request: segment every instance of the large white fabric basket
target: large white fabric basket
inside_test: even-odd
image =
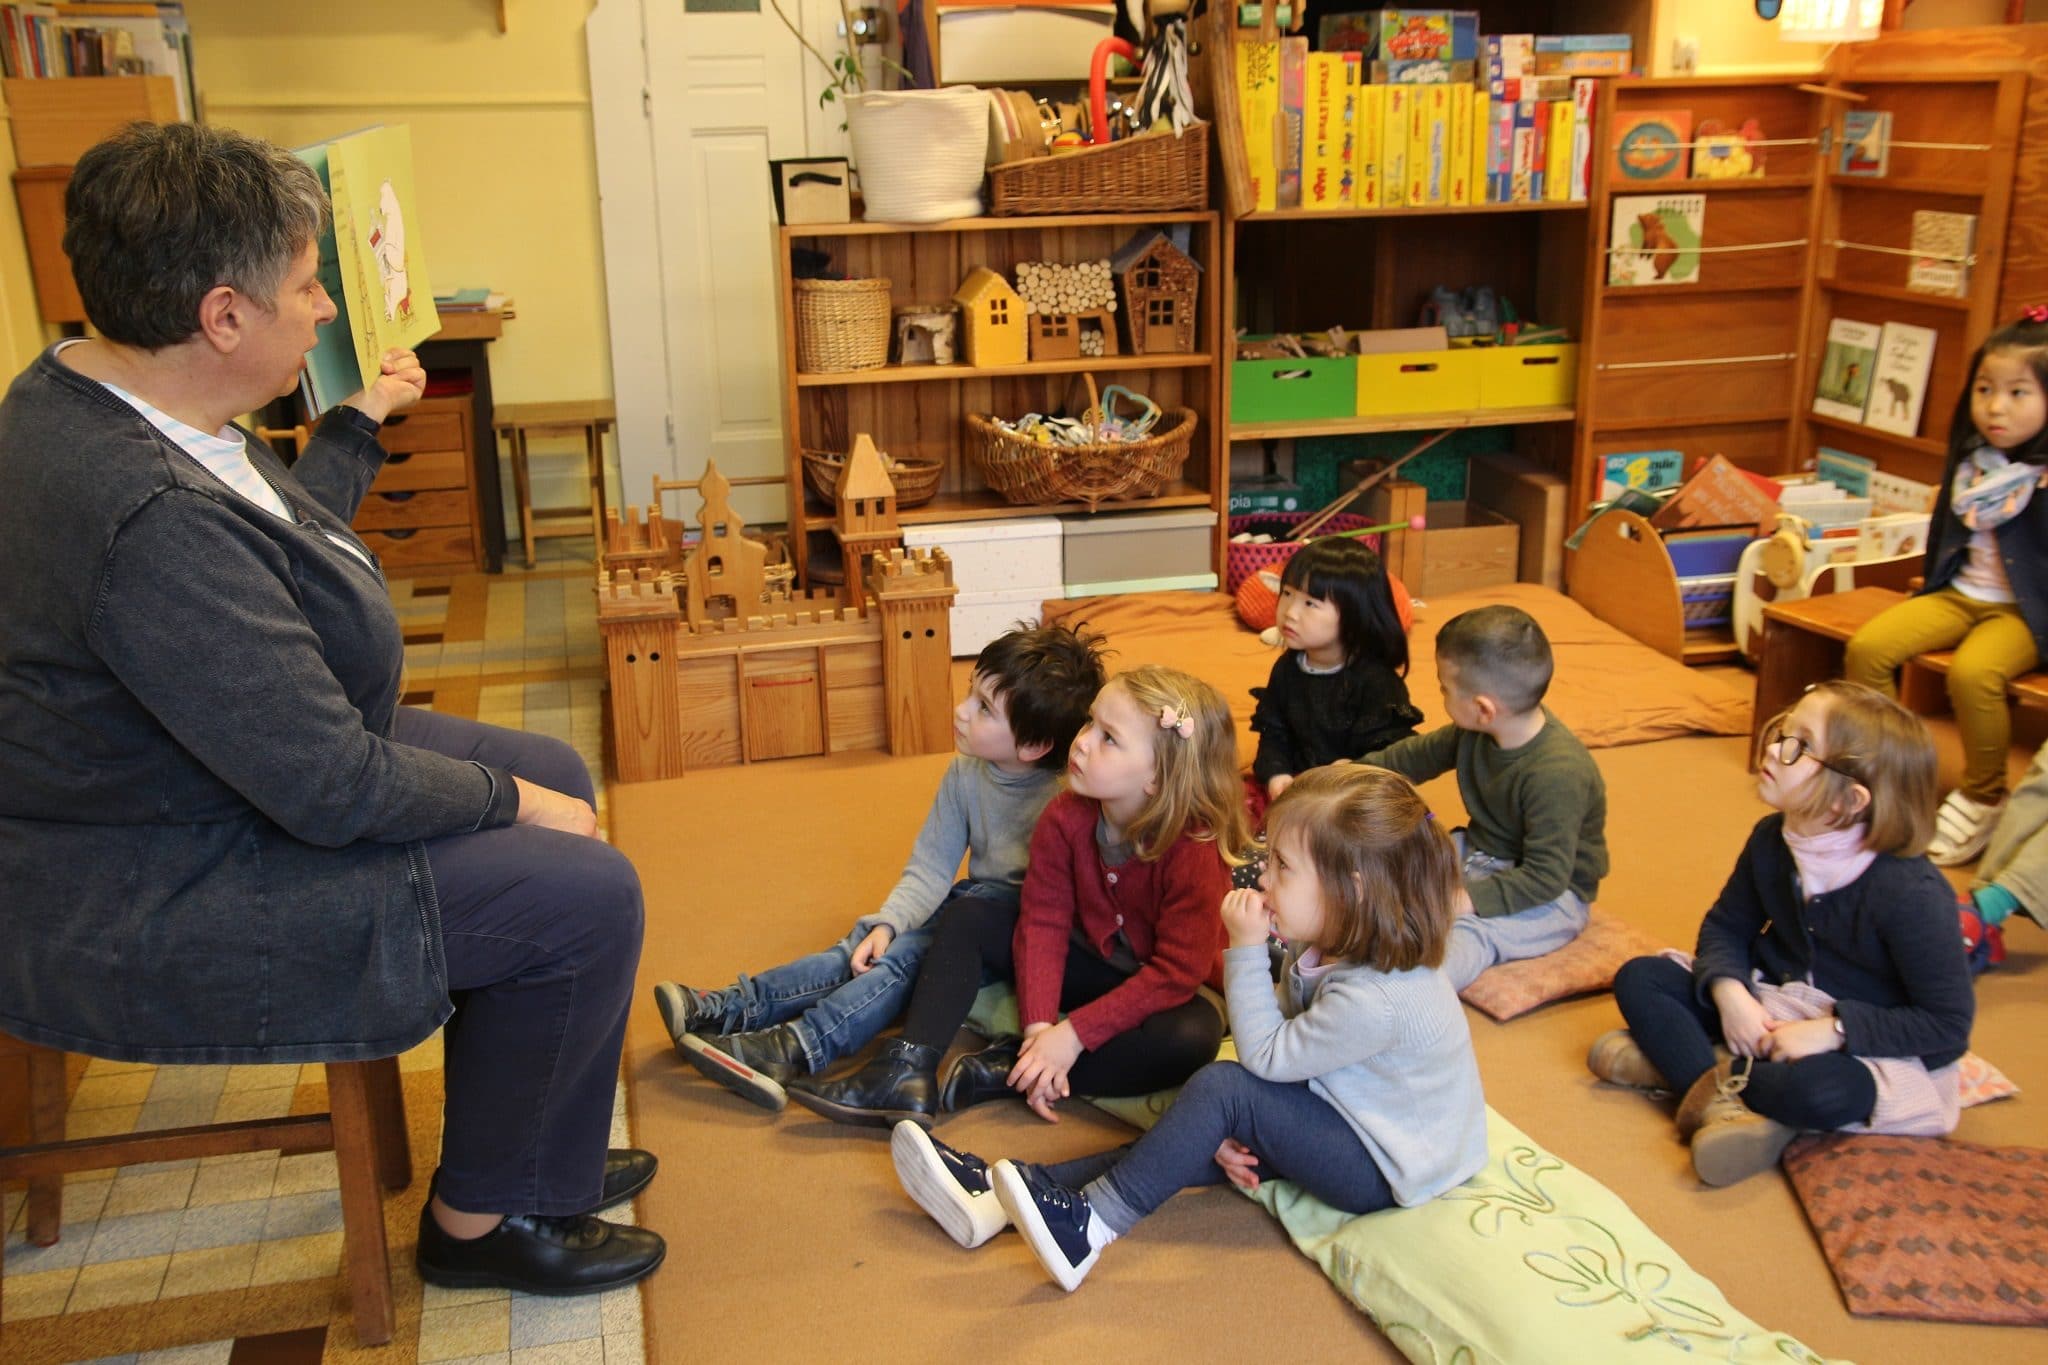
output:
[[[980,192],[986,157],[990,96],[974,86],[956,86],[936,90],[872,92],[847,97],[848,129],[869,222],[922,223],[980,215],[983,207]]]

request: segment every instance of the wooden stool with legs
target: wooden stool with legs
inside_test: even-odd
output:
[[[394,1331],[394,1302],[383,1214],[382,1191],[402,1189],[411,1181],[411,1161],[397,1059],[325,1064],[330,1112],[65,1140],[66,1098],[65,1053],[0,1035],[0,1058],[25,1057],[28,1081],[29,1143],[0,1148],[0,1180],[27,1181],[26,1232],[29,1243],[46,1247],[60,1240],[62,1178],[66,1173],[207,1156],[272,1151],[288,1155],[333,1150],[338,1166],[346,1265],[358,1341],[365,1347],[388,1343]]]
[[[493,411],[493,427],[508,438],[520,523],[525,566],[532,568],[536,564],[535,541],[539,538],[590,534],[594,541],[594,555],[602,555],[605,530],[605,480],[603,437],[615,420],[615,406],[610,400],[569,401],[497,404]],[[587,505],[536,508],[533,504],[528,443],[533,435],[579,435],[583,441],[589,492]]]

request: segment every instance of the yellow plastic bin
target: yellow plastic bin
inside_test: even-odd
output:
[[[1490,409],[1573,405],[1576,397],[1579,346],[1575,342],[1549,345],[1501,347],[1476,352],[1480,365],[1479,407]]]
[[[1394,416],[1429,413],[1469,411],[1480,406],[1480,351],[1460,348],[1436,351],[1369,354],[1358,356],[1356,414],[1362,416]]]

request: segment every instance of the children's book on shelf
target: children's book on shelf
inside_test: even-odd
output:
[[[1912,215],[1909,248],[1913,254],[1907,278],[1908,289],[1918,292],[1954,297],[1967,295],[1970,261],[1974,246],[1977,215],[1931,210],[1915,210]]]
[[[1748,119],[1733,129],[1716,119],[1705,119],[1700,122],[1693,135],[1692,176],[1699,179],[1728,179],[1762,177],[1765,173],[1765,150],[1760,144],[1764,137],[1758,120]]]
[[[1677,487],[1682,480],[1684,456],[1679,450],[1647,450],[1607,454],[1602,461],[1603,476],[1599,498],[1611,502],[1625,490],[1650,492]]]
[[[1937,334],[1930,328],[1889,321],[1883,326],[1864,423],[1872,427],[1905,436],[1917,436]]]
[[[1836,317],[1830,321],[1827,341],[1817,378],[1812,410],[1818,414],[1852,422],[1863,422],[1874,371],[1877,351],[1882,329],[1877,325]]]
[[[1877,463],[1868,457],[1822,445],[1816,453],[1816,473],[1819,478],[1854,496],[1868,496],[1870,492],[1870,481]]]
[[[1621,114],[1614,116],[1612,133],[1615,159],[1613,177],[1618,189],[1684,178],[1687,172],[1692,124],[1691,111],[1678,110]]]
[[[1648,520],[1661,530],[1707,527],[1755,527],[1760,535],[1768,530],[1777,513],[1782,486],[1769,478],[1742,469],[1718,453],[1703,462],[1687,480]]]
[[[315,348],[308,355],[302,385],[308,411],[316,415],[376,380],[384,352],[391,347],[414,348],[441,328],[429,279],[416,204],[409,130],[400,125],[372,127],[296,150],[329,190],[333,221],[319,241],[320,277],[338,309],[336,320],[317,330]]]
[[[1904,514],[1928,515],[1934,510],[1939,489],[1934,485],[1873,468],[1869,482],[1873,516]]]
[[[1926,552],[1930,513],[1924,511],[1916,513],[1873,514],[1858,525],[1856,560],[1862,562],[1922,555]]]
[[[1704,195],[1669,194],[1615,196],[1609,246],[1609,285],[1667,285],[1697,283],[1700,277],[1705,201]]]
[[[1845,112],[1838,168],[1842,175],[1880,177],[1887,173],[1892,115],[1890,111],[1857,109]]]

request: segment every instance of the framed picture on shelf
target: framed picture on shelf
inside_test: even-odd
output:
[[[1887,322],[1882,329],[1864,424],[1907,437],[1917,437],[1937,335],[1933,329],[1896,322]]]
[[[1816,382],[1813,409],[1814,413],[1860,424],[1864,419],[1881,332],[1880,326],[1837,317],[1830,322],[1826,346]]]
[[[1608,281],[1612,286],[1667,285],[1698,283],[1700,275],[1705,195],[1661,195],[1616,196],[1612,202]]]

